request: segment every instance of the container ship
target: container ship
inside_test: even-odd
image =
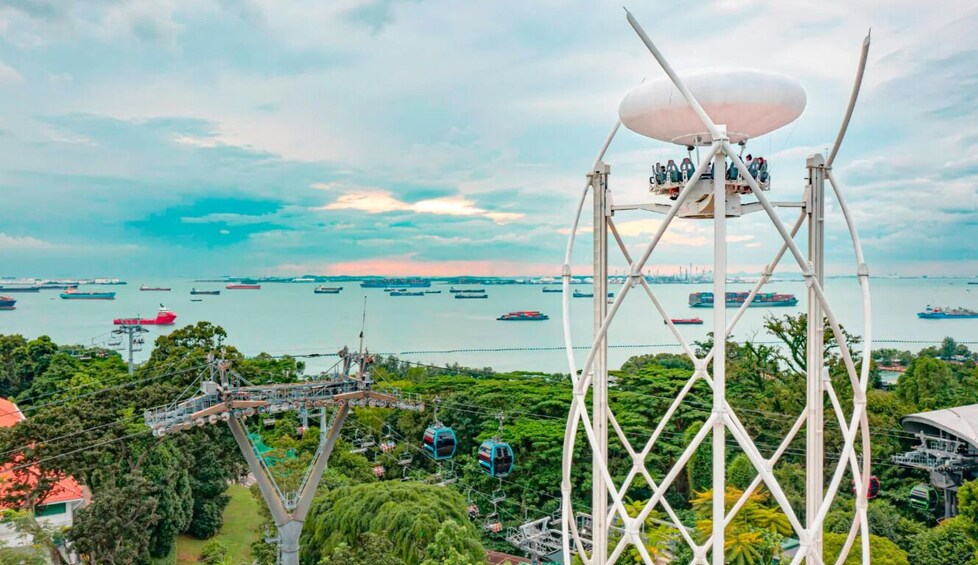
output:
[[[171,287],[154,287],[143,285],[138,289],[141,291],[150,291],[167,292],[171,291]]]
[[[488,295],[484,293],[456,293],[454,296],[455,299],[487,299]]]
[[[10,297],[6,296],[0,296],[0,310],[11,310],[15,309],[16,300]]]
[[[343,289],[343,287],[326,287],[319,285],[314,290],[314,294],[339,294]]]
[[[389,296],[401,297],[408,296],[424,296],[426,292],[420,291],[416,291],[398,290],[396,291],[389,292]]]
[[[516,312],[512,312],[499,316],[496,320],[503,321],[537,321],[548,320],[550,317],[538,311],[518,311]]]
[[[13,285],[0,285],[0,293],[9,292],[7,293],[39,292],[41,289],[41,287],[37,285],[11,284]]]
[[[360,287],[365,288],[426,288],[431,286],[431,282],[427,279],[413,278],[396,278],[392,279],[374,279],[362,281]]]
[[[543,288],[542,291],[544,293],[562,293],[563,289],[559,287],[555,288]]]
[[[796,306],[798,302],[797,298],[792,294],[768,293],[758,293],[750,304],[750,307],[787,307]],[[713,292],[701,292],[689,294],[689,306],[694,308],[699,307],[705,308],[712,307],[714,303]],[[739,307],[745,302],[750,293],[748,292],[726,292],[726,307]]]
[[[483,294],[487,291],[484,289],[457,289],[453,287],[450,289],[450,293],[457,294]]]
[[[228,283],[225,288],[229,290],[241,289],[260,290],[262,285],[254,283]]]
[[[193,287],[190,292],[191,295],[220,295],[221,290],[199,290]]]
[[[162,305],[161,305],[155,318],[138,318],[116,319],[112,322],[116,325],[173,325],[177,315]]]
[[[929,304],[924,311],[917,313],[918,318],[927,319],[967,319],[978,318],[978,312],[963,308],[931,307]]]
[[[116,292],[96,292],[80,291],[75,288],[69,288],[59,295],[61,299],[77,299],[100,300],[115,300]]]

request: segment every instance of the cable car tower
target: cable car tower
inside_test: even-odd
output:
[[[809,156],[799,201],[775,202],[765,196],[771,179],[764,160],[746,164],[740,156],[747,141],[794,122],[805,108],[806,96],[800,84],[784,76],[758,71],[715,71],[679,76],[631,14],[626,18],[667,76],[640,85],[627,94],[619,108],[620,118],[604,142],[589,173],[571,227],[563,269],[563,329],[574,392],[564,438],[561,529],[565,564],[575,552],[587,565],[614,563],[633,546],[646,564],[654,563],[642,538],[642,525],[654,509],[662,510],[694,553],[694,564],[724,565],[724,529],[762,482],[789,521],[800,544],[791,564],[822,565],[822,524],[848,470],[858,486],[853,523],[837,563],[842,563],[861,534],[861,563],[870,564],[867,510],[870,451],[866,403],[871,345],[869,275],[852,217],[832,168],[858,96],[869,46],[869,36],[864,40],[857,75],[843,122],[828,159],[818,154]],[[808,325],[806,406],[772,455],[764,456],[726,398],[726,340],[786,254],[798,265],[806,283]],[[695,369],[662,417],[644,446],[632,446],[618,424],[608,398],[608,331],[629,292],[647,294],[658,316],[650,324],[658,324],[660,317]],[[714,346],[703,358],[697,355],[672,321],[643,272],[676,217],[711,221],[714,229],[712,314]],[[826,182],[831,188],[852,241],[863,302],[863,363],[858,369],[824,289],[824,231]],[[603,158],[621,124],[644,136],[690,148],[690,157],[680,166],[656,167],[650,180],[652,202],[630,205],[613,204],[609,183],[610,167]],[[755,212],[773,225],[781,245],[750,293],[727,315],[727,222]],[[579,367],[574,356],[569,305],[573,243],[588,192],[593,196],[594,337],[584,364]],[[684,527],[665,496],[696,450],[712,434],[712,536],[701,543]],[[645,463],[671,418],[700,379],[708,383],[713,408],[705,423],[660,481],[654,480]],[[806,505],[803,520],[791,506],[772,469],[804,426],[806,430]],[[647,211],[665,215],[655,233],[639,255],[633,257],[614,224],[616,212]],[[740,499],[728,510],[724,498],[728,437],[748,458],[758,474]],[[592,514],[574,513],[571,475],[582,467],[574,462],[575,443],[581,426],[591,451]],[[824,366],[823,320],[833,332],[851,386],[852,410],[846,414]],[[824,407],[826,398],[845,439],[837,464],[825,460],[823,451]],[[608,304],[608,236],[619,247],[629,266],[627,279]],[[615,483],[608,466],[608,443],[613,432],[633,462],[622,483]],[[653,494],[637,517],[628,516],[624,504],[626,493],[640,475]],[[789,228],[776,213],[778,208],[798,211],[797,221]],[[802,250],[793,238],[807,224],[807,250]],[[692,148],[703,155],[694,166]],[[825,472],[832,472],[828,485],[822,484]]]
[[[351,407],[364,406],[405,410],[423,410],[424,406],[419,397],[406,395],[396,390],[376,390],[367,370],[373,359],[368,352],[351,352],[345,347],[339,352],[340,360],[334,368],[337,372],[316,378],[293,383],[253,385],[232,370],[229,363],[212,357],[210,361],[210,377],[202,382],[196,395],[186,400],[178,400],[169,406],[145,413],[145,421],[156,438],[202,426],[227,423],[270,511],[277,530],[277,536],[265,540],[278,546],[278,563],[282,565],[299,565],[299,538],[319,482]],[[265,417],[287,411],[297,412],[304,421],[310,412],[317,411],[320,417],[320,435],[318,447],[296,490],[292,492],[282,488],[275,479],[275,460],[265,456],[260,446],[261,436],[247,432],[247,419],[254,416]]]

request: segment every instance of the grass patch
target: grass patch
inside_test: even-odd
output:
[[[233,564],[250,564],[252,560],[250,546],[262,534],[258,503],[247,488],[240,485],[230,485],[227,492],[231,499],[224,512],[224,523],[217,535],[212,538],[223,542],[228,545]],[[200,540],[184,535],[177,537],[175,561],[176,565],[191,565],[199,562],[202,548],[209,540]]]

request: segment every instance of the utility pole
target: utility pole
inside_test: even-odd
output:
[[[140,334],[145,333],[149,333],[147,329],[138,324],[138,320],[124,320],[118,329],[113,330],[112,334],[120,337],[124,335],[127,336],[128,360],[128,371],[131,377],[134,373],[134,359],[133,352],[142,350],[143,340]]]

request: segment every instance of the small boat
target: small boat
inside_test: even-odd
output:
[[[963,308],[931,307],[929,304],[924,311],[917,313],[918,318],[925,319],[967,319],[978,318],[978,311]]]
[[[4,292],[13,293],[18,293],[31,292],[33,293],[41,291],[41,287],[37,285],[0,285],[0,293]]]
[[[516,312],[512,312],[502,315],[497,318],[498,321],[537,321],[548,320],[550,317],[538,311],[518,311]]]
[[[339,294],[343,289],[343,287],[326,287],[321,285],[314,288],[314,294]]]
[[[704,323],[702,319],[698,318],[681,318],[677,319],[671,319],[671,322],[675,325],[700,325]]]
[[[583,292],[579,290],[574,290],[573,295],[571,295],[575,298],[593,298],[593,292]]]
[[[398,290],[389,292],[389,296],[423,296],[426,294],[422,291],[404,291]]]
[[[116,325],[172,325],[177,317],[174,313],[162,305],[160,305],[156,318],[138,318],[116,319],[112,322]]]
[[[429,290],[424,292],[426,293],[424,294],[440,294],[443,292],[440,290]]]
[[[485,289],[457,289],[453,287],[450,289],[450,293],[457,294],[483,294],[487,293]]]
[[[455,299],[488,299],[488,294],[470,293],[456,293],[454,296]]]
[[[542,289],[543,294],[544,293],[562,293],[564,289],[557,287],[559,288],[552,288],[546,287]]]
[[[141,291],[155,291],[166,292],[171,291],[171,287],[150,287],[143,285],[138,289]]]
[[[230,290],[241,289],[247,289],[256,290],[261,289],[261,285],[254,283],[228,283],[225,288]]]
[[[15,310],[16,299],[6,296],[0,296],[0,310]]]
[[[189,301],[194,302],[201,302],[204,300],[202,299],[196,298],[198,299],[192,299]]]
[[[107,300],[114,300],[116,293],[114,292],[92,292],[80,291],[75,288],[69,288],[59,295],[61,299],[84,299]]]
[[[199,290],[193,287],[189,294],[193,295],[220,295],[221,290]]]

